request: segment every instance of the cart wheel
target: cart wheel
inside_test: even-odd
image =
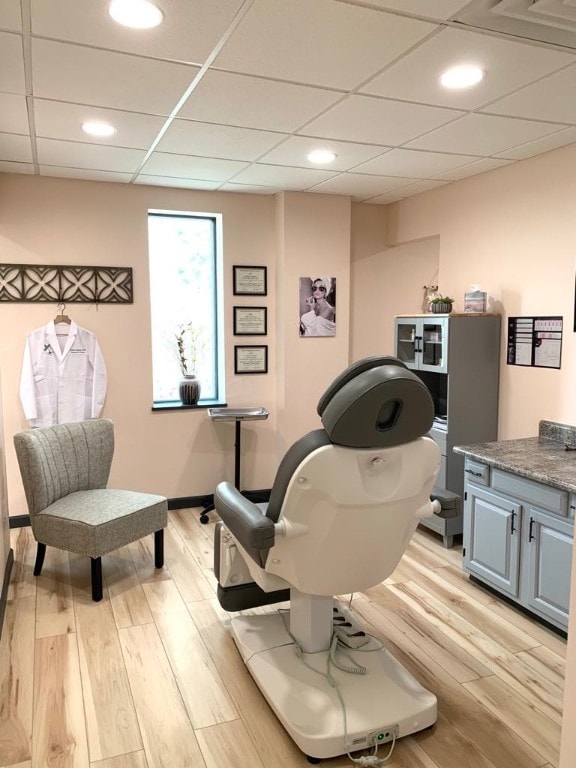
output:
[[[206,524],[209,522],[209,518],[207,514],[203,513],[199,517],[201,524]]]

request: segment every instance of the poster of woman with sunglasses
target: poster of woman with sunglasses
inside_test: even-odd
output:
[[[330,336],[335,336],[336,330],[336,277],[302,277],[300,281],[300,335],[309,337]]]

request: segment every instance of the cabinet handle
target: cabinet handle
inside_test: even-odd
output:
[[[470,469],[465,469],[465,472],[476,477],[483,477],[483,473]]]
[[[529,537],[528,539],[530,543],[534,538],[533,531],[534,518],[531,517],[530,519],[529,530]]]
[[[516,530],[514,523],[515,525],[515,519],[516,513],[513,511],[511,514],[511,534],[513,534]]]

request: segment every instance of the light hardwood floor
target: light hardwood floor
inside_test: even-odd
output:
[[[42,576],[31,575],[36,548],[29,528],[11,531],[15,559],[0,651],[0,768],[303,768],[310,764],[288,738],[247,672],[229,634],[229,616],[217,604],[212,566],[213,522],[202,527],[195,509],[170,512],[165,545],[165,568],[158,572],[153,566],[152,538],[138,542],[103,559],[104,599],[96,605],[89,597],[89,560],[48,548]],[[398,741],[390,765],[397,768],[551,768],[558,765],[566,644],[563,639],[469,582],[461,568],[461,548],[445,550],[431,533],[417,532],[397,570],[386,582],[355,596],[352,604],[368,630],[379,637],[406,667],[438,697],[439,721],[431,731]],[[321,762],[331,768],[352,765],[344,756]]]

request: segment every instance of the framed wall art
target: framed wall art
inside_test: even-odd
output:
[[[243,266],[235,265],[233,268],[233,294],[245,296],[267,296],[267,268],[264,266]]]
[[[255,307],[233,306],[233,331],[234,335],[267,335],[267,307]]]
[[[255,374],[268,372],[268,345],[236,345],[234,348],[234,374]]]

